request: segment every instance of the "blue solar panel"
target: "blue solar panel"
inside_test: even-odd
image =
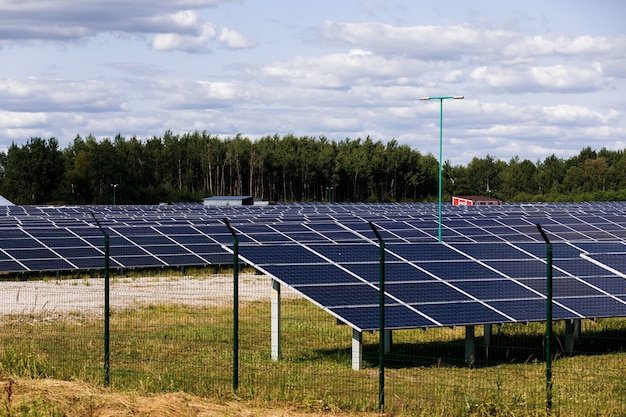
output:
[[[340,245],[334,244],[329,244],[325,245],[319,244],[312,244],[307,246],[312,250],[329,259],[334,262],[341,263],[348,263],[369,262],[378,259],[379,249],[378,247],[372,244],[365,242],[366,243],[354,244],[344,244]]]
[[[600,296],[596,297],[589,297],[583,298],[577,297],[558,299],[559,303],[576,311],[583,317],[599,318],[604,317],[622,317],[626,316],[626,303],[610,296]]]
[[[485,261],[485,264],[491,267],[509,277],[517,279],[526,278],[545,278],[547,274],[547,265],[538,259],[528,259],[526,260],[516,260],[494,261]],[[553,270],[553,275],[554,277],[566,275],[561,270]]]
[[[196,204],[178,204],[166,207],[149,206],[81,207],[13,207],[0,214],[0,272],[17,272],[28,270],[66,270],[100,268],[103,264],[103,235],[92,219],[93,211],[111,236],[112,267],[200,265],[232,262],[233,237],[222,222],[226,216],[238,234],[242,258],[300,292],[336,316],[360,329],[375,329],[378,325],[379,250],[377,240],[367,221],[373,221],[386,243],[387,327],[400,328],[543,320],[545,316],[546,247],[535,225],[540,222],[553,240],[555,318],[603,317],[626,314],[626,261],[626,203],[510,204],[494,208],[443,206],[442,228],[444,244],[437,243],[437,204],[324,204],[302,203],[259,207],[206,207]]]
[[[419,328],[425,328],[439,326],[439,323],[422,315],[406,306],[394,305],[385,307],[385,328],[390,329]],[[345,322],[354,326],[359,329],[379,329],[379,310],[378,306],[372,306],[370,307],[361,307],[357,308],[351,307],[330,308],[329,311],[334,314]]]
[[[501,242],[490,244],[483,244],[477,245],[472,243],[466,244],[452,244],[452,246],[472,258],[480,260],[501,260],[524,259],[528,259],[528,255],[519,250],[518,248],[511,245],[505,245]]]
[[[598,266],[579,257],[580,258],[574,259],[558,259],[553,262],[553,267],[563,270],[574,276],[580,277],[584,277],[602,275],[606,274],[606,270]]]
[[[304,246],[298,245],[281,244],[283,245],[259,245],[255,246],[249,245],[241,245],[239,248],[239,253],[242,258],[249,260],[254,264],[259,266],[277,264],[294,264],[298,265],[328,263],[324,259],[308,250]]]
[[[386,261],[385,266],[385,280],[387,283],[400,282],[409,282],[432,281],[433,277],[415,266],[404,262],[400,263],[396,261]],[[346,263],[341,265],[358,275],[365,281],[376,283],[380,281],[379,263],[370,260],[370,263]]]
[[[420,266],[429,272],[446,281],[467,280],[496,280],[503,277],[497,272],[482,265],[471,261],[459,261],[453,262],[431,262],[419,264]]]
[[[417,304],[438,303],[445,304],[453,302],[468,301],[472,299],[452,287],[441,282],[433,281],[431,282],[407,283],[390,283],[385,286],[386,292],[400,299],[407,304]]]
[[[20,262],[24,265],[30,270],[35,271],[49,271],[64,270],[75,269],[75,267],[65,260],[55,257],[50,257],[48,258],[32,258],[24,259]]]
[[[460,302],[458,303],[447,303],[442,305],[432,304],[425,304],[416,306],[421,312],[436,319],[440,324],[444,326],[467,325],[481,323],[499,323],[512,321],[508,317],[495,311],[479,302]]]
[[[536,299],[514,300],[490,301],[486,303],[511,317],[515,317],[517,321],[522,322],[541,321],[545,321],[546,315],[546,303],[545,299]],[[557,304],[553,304],[552,308],[553,312],[553,317],[557,317],[561,319],[572,319],[581,318],[581,316],[571,312]]]
[[[584,280],[594,286],[608,293],[618,296],[626,296],[626,279],[616,276],[612,275],[610,276],[589,277]]]
[[[262,265],[264,271],[277,277],[282,281],[291,286],[296,287],[303,285],[340,285],[364,282],[349,273],[333,265],[324,263],[315,265],[307,265],[306,270],[300,265]],[[370,266],[373,269],[378,269],[378,264]]]
[[[567,297],[582,296],[598,296],[603,294],[590,286],[579,280],[574,278],[561,277],[553,279],[552,288],[553,286],[553,296],[555,299]],[[528,280],[524,280],[523,283],[534,289],[544,295],[546,295],[546,279],[530,279]]]
[[[626,253],[609,253],[605,254],[597,253],[587,254],[586,257],[594,261],[599,264],[604,266],[605,271],[608,269],[615,271],[622,274],[626,274]]]
[[[187,253],[181,253],[174,255],[166,254],[162,254],[158,256],[160,260],[164,262],[167,266],[178,266],[201,265],[206,265],[212,263],[207,260],[205,260],[201,257],[195,254]]]
[[[315,286],[305,285],[296,287],[300,293],[316,301],[323,300],[324,304],[327,308],[341,307],[370,306],[377,306],[379,303],[379,291],[371,286],[363,283],[357,283],[350,285],[343,285],[323,286],[313,285]],[[392,300],[387,296],[384,303],[391,304]]]
[[[55,252],[67,259],[78,258],[97,258],[102,264],[103,253],[95,248],[87,246],[83,246],[81,247],[77,247],[55,248]]]
[[[538,298],[542,298],[538,294],[524,287],[525,281],[523,284],[506,279],[495,280],[497,281],[484,280],[455,282],[454,286],[462,290],[476,298],[484,301],[503,300],[516,300]]]
[[[445,261],[466,260],[467,258],[448,246],[436,244],[406,244],[392,243],[385,246],[391,252],[397,255],[402,259],[413,262],[426,261]]]

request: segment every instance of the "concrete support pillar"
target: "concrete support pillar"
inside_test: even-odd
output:
[[[580,323],[581,325],[580,319],[575,319],[571,320],[565,320],[565,350],[567,354],[571,354],[573,352],[574,348],[575,341],[580,337]]]
[[[489,350],[491,342],[491,338],[493,333],[493,328],[492,324],[485,324],[484,327],[484,333],[483,340],[485,347],[486,358],[489,358]]]
[[[278,361],[280,358],[280,333],[281,331],[280,326],[281,322],[280,317],[280,307],[281,287],[279,282],[273,279],[272,278],[271,299],[271,357],[273,361]]]
[[[391,351],[392,343],[392,330],[384,330],[384,353],[386,354],[390,352]]]
[[[362,332],[352,328],[352,370],[360,370],[362,367],[363,356],[362,341]]]
[[[466,326],[465,351],[465,362],[468,366],[473,367],[475,360],[475,326]]]

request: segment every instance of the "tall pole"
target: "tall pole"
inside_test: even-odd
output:
[[[238,390],[239,382],[239,280],[238,276],[239,268],[239,239],[234,229],[230,224],[227,218],[222,219],[233,236],[233,368],[232,383],[234,392]]]
[[[115,207],[116,203],[116,190],[118,186],[118,184],[111,184],[111,186],[113,189],[113,204]]]
[[[104,385],[109,387],[110,381],[110,285],[109,272],[110,260],[109,262],[110,254],[110,239],[108,234],[101,225],[92,211],[92,216],[103,234],[104,238],[104,333],[103,337],[104,365]]]
[[[440,100],[440,119],[439,152],[439,162],[438,185],[438,241],[442,243],[442,182],[443,160],[442,148],[443,126],[443,100],[448,99],[464,99],[464,96],[436,96],[432,97],[421,97],[421,100]]]
[[[552,245],[549,239],[539,223],[535,224],[547,245],[546,248],[546,262],[547,266],[546,277],[546,324],[545,345],[546,367],[546,407],[549,412],[552,408],[552,391],[553,387],[552,368],[552,351],[551,347],[552,333],[552,319],[553,315],[552,310],[553,288],[553,250]]]
[[[383,412],[384,406],[384,390],[385,378],[384,373],[385,369],[384,364],[385,328],[385,247],[385,243],[372,221],[369,222],[370,227],[375,234],[379,242],[379,410]]]
[[[442,240],[442,169],[443,165],[442,144],[443,117],[443,98],[440,98],[440,126],[439,149],[439,163],[438,186],[438,241],[441,242]]]

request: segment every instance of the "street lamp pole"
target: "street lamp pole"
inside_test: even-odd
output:
[[[116,203],[116,190],[118,186],[118,184],[111,184],[111,186],[113,189],[113,204],[115,207]]]
[[[426,97],[421,97],[420,100],[440,100],[440,126],[439,149],[439,158],[438,193],[438,241],[441,242],[442,240],[442,173],[443,167],[442,150],[443,110],[443,101],[447,99],[452,99],[457,100],[464,99],[464,96],[430,96]]]

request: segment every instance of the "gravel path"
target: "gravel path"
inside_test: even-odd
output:
[[[82,279],[14,282],[0,282],[0,315],[65,315],[69,314],[86,315],[101,315],[104,307],[104,278],[99,278]],[[201,277],[165,277],[159,278],[149,277],[143,278],[111,277],[110,305],[112,309],[121,309],[150,304],[178,304],[212,306],[224,306],[232,303],[233,285],[233,275],[216,275]],[[271,279],[265,275],[247,274],[239,274],[239,291],[240,301],[269,300],[271,289]],[[293,293],[283,286],[282,296],[293,296]]]

